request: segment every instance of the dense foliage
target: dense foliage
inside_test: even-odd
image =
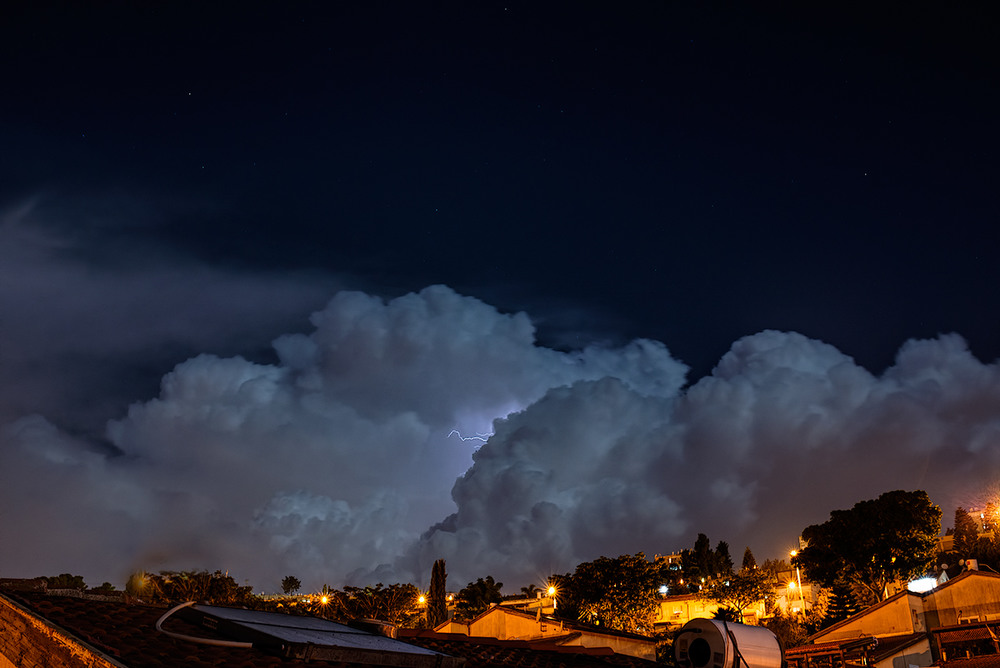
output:
[[[743,622],[742,610],[749,607],[773,594],[775,583],[773,577],[768,573],[759,569],[745,569],[739,573],[729,576],[726,580],[721,579],[714,581],[703,593],[704,597],[737,610],[738,616],[734,621]]]
[[[710,586],[715,580],[727,578],[733,571],[733,562],[729,553],[729,545],[724,541],[720,541],[714,551],[711,547],[709,539],[704,533],[699,533],[692,550],[683,550],[681,554],[684,577],[690,591],[698,592],[704,586]]]
[[[612,629],[648,635],[652,635],[659,588],[663,582],[665,566],[661,561],[648,561],[643,553],[632,555],[623,555],[613,559],[605,557],[578,565],[572,576],[563,576],[558,580],[559,598],[562,614],[566,614],[568,606],[562,604],[564,598],[569,600],[579,620],[606,626]]]
[[[218,571],[211,573],[204,571],[163,571],[156,575],[140,572],[133,574],[126,586],[127,592],[149,602],[160,603],[176,603],[188,601],[196,601],[228,606],[255,608],[260,606],[259,597],[254,595],[251,586],[240,586],[229,574]]]
[[[757,568],[757,563],[749,545],[745,549],[742,562],[742,569],[744,570]]]
[[[1000,535],[995,528],[996,508],[989,504],[983,512],[975,517],[961,507],[957,508],[955,513],[954,528],[952,532],[953,542],[951,553],[945,560],[953,566],[961,564],[963,560],[974,559],[985,565],[1000,566]]]
[[[392,584],[385,588],[381,582],[374,586],[358,587],[347,586],[341,591],[331,592],[337,598],[346,619],[369,619],[385,621],[400,626],[411,626],[416,618],[422,615],[417,606],[420,592],[413,584]]]
[[[64,573],[57,576],[42,577],[41,579],[45,580],[47,588],[52,589],[63,589],[86,590],[86,585],[83,576],[77,575],[73,575],[69,573]]]
[[[898,579],[907,580],[924,574],[933,563],[940,529],[941,509],[931,503],[925,491],[894,491],[883,494],[874,500],[861,501],[848,510],[834,510],[826,523],[807,527],[802,534],[807,546],[793,558],[793,564],[802,567],[810,579],[828,587],[840,581],[855,584],[866,590],[878,601],[886,598],[888,584]]]
[[[501,593],[502,583],[495,581],[493,577],[488,575],[485,579],[480,578],[470,583],[458,593],[456,600],[455,619],[459,621],[469,621],[488,609],[491,605],[499,603],[503,598]]]
[[[290,575],[282,579],[281,585],[283,593],[287,595],[293,594],[301,588],[301,583],[299,579]]]

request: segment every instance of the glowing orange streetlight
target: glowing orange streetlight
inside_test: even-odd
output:
[[[799,566],[796,564],[795,568],[796,572],[796,578],[798,585],[798,589],[800,596],[800,601],[802,609],[801,612],[804,617],[805,613],[805,609],[804,596],[801,584],[801,579]],[[789,555],[794,559],[798,554],[797,550],[792,550]]]

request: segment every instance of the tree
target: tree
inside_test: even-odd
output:
[[[730,555],[729,547],[728,543],[724,541],[720,541],[717,545],[715,552],[715,557],[713,561],[713,578],[724,578],[733,572],[734,564]]]
[[[959,558],[975,558],[979,540],[979,525],[973,517],[962,507],[958,507],[955,512],[953,540],[953,550]]]
[[[99,587],[89,590],[94,593],[105,594],[111,593],[116,591],[115,586],[109,582],[103,582]]]
[[[475,583],[471,582],[457,594],[455,618],[461,621],[469,621],[488,609],[492,604],[501,602],[503,598],[501,593],[502,583],[495,581],[493,577],[488,575],[485,579],[479,578]]]
[[[832,594],[832,589],[821,587],[818,592],[815,601],[806,614],[803,623],[809,635],[811,635],[832,624],[828,621]]]
[[[534,598],[540,590],[535,584],[528,584],[530,585],[522,586],[520,590],[525,597],[530,598]]]
[[[428,626],[433,629],[448,619],[448,615],[446,599],[446,580],[445,559],[438,559],[433,564],[427,603],[427,614]]]
[[[681,554],[683,571],[692,591],[699,591],[698,585],[709,586],[717,579],[726,577],[733,572],[733,562],[730,555],[728,542],[719,541],[715,550],[711,549],[709,538],[704,533],[699,533],[696,540],[693,550],[683,550]]]
[[[742,611],[773,593],[774,584],[770,575],[764,571],[745,569],[738,574],[730,576],[728,580],[718,580],[703,593],[704,597],[733,608],[739,612],[738,619],[733,620],[743,622]]]
[[[898,490],[885,493],[873,500],[861,501],[848,510],[834,510],[826,523],[807,527],[801,534],[807,545],[793,557],[793,565],[801,566],[810,579],[830,588],[841,579],[861,586],[877,600],[884,600],[888,594],[888,584],[899,579],[910,579],[925,573],[934,561],[937,537],[940,532],[941,509],[931,503],[926,493],[920,490],[911,492]]]
[[[742,611],[732,607],[723,606],[716,609],[715,613],[713,615],[713,619],[728,622],[738,622],[742,623]]]
[[[828,608],[826,615],[823,621],[825,625],[830,625],[848,618],[856,614],[860,611],[860,607],[856,601],[851,587],[847,583],[839,582],[833,585],[830,589]]]
[[[791,568],[787,562],[783,559],[769,559],[771,558],[765,560],[763,564],[759,566],[759,570],[769,573],[776,578],[778,577],[780,573],[791,570]]]
[[[381,582],[374,586],[356,587],[344,586],[343,595],[339,597],[345,614],[352,619],[372,619],[384,621],[401,626],[407,626],[419,613],[416,607],[420,592],[413,584],[392,584],[385,588]]]
[[[73,589],[82,591],[86,589],[86,585],[83,576],[77,575],[73,575],[69,573],[64,573],[57,576],[42,577],[46,582],[47,589]]]
[[[982,515],[981,524],[983,532],[996,532],[999,527],[997,520],[1000,515],[997,506],[993,501],[986,502]]]
[[[706,534],[699,533],[696,540],[693,550],[686,550],[682,552],[682,562],[685,573],[692,579],[711,579],[715,559],[715,555],[711,548],[709,539]]]
[[[774,616],[763,622],[763,626],[775,634],[781,643],[781,646],[787,648],[795,647],[803,644],[809,635],[806,629],[799,620],[784,615],[778,610]]]
[[[577,592],[576,583],[572,573],[554,574],[548,578],[549,585],[555,588],[557,605],[555,616],[574,621],[581,619],[581,601]]]
[[[634,555],[623,555],[613,559],[605,557],[578,565],[570,580],[570,586],[578,606],[578,618],[582,621],[601,624],[617,630],[648,635],[653,633],[653,619],[658,606],[657,593],[663,579],[663,567],[661,562],[649,562],[641,552]]]
[[[301,588],[301,583],[299,579],[293,576],[289,575],[282,579],[281,585],[283,593],[287,595],[290,595],[297,591]]]
[[[227,573],[216,571],[211,574],[205,571],[162,571],[158,576],[139,571],[131,575],[125,589],[130,594],[140,596],[147,601],[161,603],[192,601],[202,601],[218,605],[238,606],[250,608],[258,608],[259,601],[252,591],[251,586],[241,586]]]
[[[745,549],[742,562],[742,570],[753,570],[757,568],[757,564],[754,556],[749,546],[748,545]]]

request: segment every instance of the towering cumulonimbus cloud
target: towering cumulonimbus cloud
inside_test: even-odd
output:
[[[125,416],[108,425],[109,449],[97,450],[36,415],[6,424],[0,438],[0,527],[22,541],[3,541],[3,571],[20,575],[69,571],[121,583],[130,569],[224,568],[264,590],[275,590],[283,576],[294,573],[307,587],[404,581],[426,584],[434,559],[446,558],[453,587],[489,573],[514,587],[570,570],[581,561],[629,552],[663,553],[691,546],[699,531],[765,558],[782,555],[806,525],[824,520],[830,511],[894,488],[924,489],[948,512],[990,485],[1000,457],[1000,368],[977,361],[957,334],[904,344],[893,366],[877,377],[831,346],[795,333],[766,331],[737,341],[708,376],[685,388],[686,367],[653,340],[566,353],[538,346],[527,314],[506,314],[440,285],[388,301],[358,292],[341,292],[312,317],[312,332],[278,337],[273,365],[205,354],[186,360],[164,377],[158,398],[132,405]]]
[[[539,577],[599,556],[636,552],[667,552],[691,546],[701,531],[740,550],[746,545],[765,557],[780,557],[796,545],[799,530],[826,519],[829,512],[892,489],[926,489],[945,511],[945,523],[956,505],[982,502],[982,493],[995,488],[1000,455],[1000,368],[977,361],[957,334],[904,344],[893,367],[877,378],[831,346],[794,333],[767,331],[737,341],[711,374],[676,396],[644,396],[611,377],[554,389],[538,402],[498,423],[495,436],[476,453],[474,466],[457,481],[452,494],[458,511],[424,535],[400,562],[419,572],[436,556],[474,565],[474,571]]]
[[[108,425],[108,440],[121,455],[108,459],[95,454],[77,462],[88,451],[38,417],[17,421],[5,430],[5,471],[13,478],[27,466],[36,466],[48,493],[38,496],[38,510],[57,519],[71,502],[60,494],[59,478],[74,477],[96,503],[74,506],[75,528],[90,527],[93,537],[75,536],[80,555],[94,550],[103,535],[113,534],[125,564],[137,568],[225,567],[240,571],[264,588],[285,570],[300,573],[306,582],[338,584],[369,572],[374,564],[390,561],[431,524],[454,509],[448,493],[456,478],[472,464],[471,453],[492,430],[492,422],[541,398],[548,390],[584,379],[619,377],[640,394],[677,394],[687,369],[656,342],[641,341],[613,351],[596,348],[565,354],[534,345],[534,328],[525,314],[500,314],[495,308],[439,285],[389,301],[356,292],[341,292],[312,317],[313,333],[282,336],[274,344],[279,363],[265,364],[201,354],[165,375],[158,398],[133,405],[125,417]],[[32,546],[26,542],[17,557],[27,563]],[[29,517],[12,523],[27,534]],[[104,495],[115,484],[126,490]],[[483,434],[470,441],[460,436]]]

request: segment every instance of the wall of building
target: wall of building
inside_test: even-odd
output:
[[[887,600],[883,604],[830,629],[825,633],[817,634],[813,639],[814,643],[832,642],[871,635],[879,637],[908,634],[926,630],[922,614],[923,607],[920,597],[914,594],[906,593]]]
[[[713,619],[717,611],[723,604],[700,598],[696,595],[683,595],[679,596],[661,598],[658,602],[658,607],[654,619],[654,624],[659,627],[678,628],[682,626],[692,619]],[[753,605],[742,610],[743,622],[750,625],[758,624],[765,616],[765,602],[762,600]]]
[[[655,642],[634,638],[593,632],[577,626],[568,629],[561,622],[543,618],[539,619],[507,610],[501,607],[495,607],[468,625],[468,634],[472,636],[491,637],[503,640],[525,640],[559,636],[564,636],[571,633],[578,634],[576,638],[569,640],[564,644],[592,648],[607,647],[619,653],[655,661]]]
[[[931,650],[929,641],[924,640],[917,644],[880,662],[875,668],[898,668],[927,667],[936,665]]]
[[[559,624],[543,619],[538,620],[517,614],[510,614],[501,608],[497,608],[474,620],[470,625],[470,635],[475,636],[493,637],[500,639],[530,639],[563,633]]]
[[[623,654],[652,661],[656,661],[655,643],[651,641],[642,641],[625,637],[618,637],[610,635],[603,635],[593,634],[583,631],[579,639],[566,643],[568,645],[579,645],[590,648],[608,647],[617,654]]]
[[[658,611],[654,623],[658,625],[664,625],[672,628],[682,626],[692,619],[699,618],[712,619],[720,606],[716,603],[702,599],[694,595],[684,595],[663,598],[659,602]]]
[[[13,666],[20,668],[122,668],[122,664],[109,659],[74,639],[47,622],[37,617],[7,597],[0,595],[0,656],[4,657],[6,663],[0,662],[0,667]]]
[[[970,571],[949,582],[944,586],[925,595],[924,608],[927,627],[933,628],[977,621],[992,621],[1000,619],[1000,576],[978,571]]]

